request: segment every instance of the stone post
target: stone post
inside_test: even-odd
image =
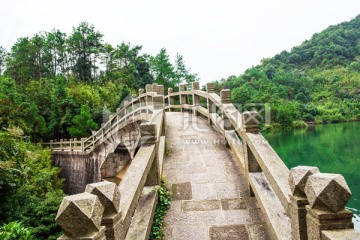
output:
[[[145,89],[141,88],[138,90],[139,94],[140,95],[144,94],[144,90]]]
[[[291,222],[291,240],[307,240],[307,233],[306,216],[307,212],[305,206],[309,204],[304,191],[306,182],[309,176],[316,173],[319,173],[319,169],[316,167],[303,166],[299,166],[291,169],[289,175],[289,183],[292,194],[289,194],[290,199],[289,206],[289,215]]]
[[[260,131],[259,124],[259,116],[257,111],[244,111],[242,115],[242,123],[243,129],[247,132],[253,133],[257,133]]]
[[[162,95],[158,95],[153,97],[154,110],[161,109],[165,108],[164,107],[164,96]]]
[[[158,84],[157,83],[153,83],[152,86],[152,91],[156,93],[157,93]]]
[[[62,240],[69,239],[78,239],[101,240],[106,239],[105,232],[105,227],[101,225],[104,209],[97,196],[92,194],[87,193],[83,193],[64,197],[59,209],[55,220],[60,226],[65,233],[58,239]]]
[[[187,104],[187,96],[182,94],[180,94],[180,98],[181,112],[184,112],[183,105],[183,104]],[[186,91],[186,84],[180,84],[179,87],[179,91],[181,92]]]
[[[224,104],[228,104],[231,103],[231,91],[228,89],[222,89],[220,93],[221,104],[223,104],[223,109],[225,110],[222,113],[223,127],[225,131],[228,130],[232,130],[233,128],[232,124],[228,117],[227,116],[224,112],[226,109],[226,105],[224,105]]]
[[[208,97],[207,99],[207,106],[209,115],[208,120],[209,125],[213,124],[212,123],[211,119],[211,115],[214,113],[216,113],[216,107],[211,101]],[[206,86],[206,90],[208,94],[210,93],[214,93],[214,83],[207,83]]]
[[[93,194],[98,196],[99,200],[104,208],[104,211],[102,220],[101,225],[105,226],[106,230],[105,234],[107,240],[114,240],[118,239],[122,236],[121,231],[121,225],[120,221],[121,217],[121,214],[119,210],[120,206],[120,192],[118,188],[115,183],[105,181],[103,182],[93,183],[86,186],[85,192]]]
[[[174,97],[170,96],[171,93],[173,93],[173,88],[168,88],[168,100],[169,108],[169,112],[173,112],[172,111],[171,105],[174,105]]]
[[[128,109],[129,101],[125,100],[124,103],[124,112],[125,120],[127,120]]]
[[[50,149],[52,152],[53,148],[53,140],[50,140]]]
[[[192,82],[192,90],[194,91],[195,90],[199,90],[199,82]]]
[[[60,139],[60,147],[61,151],[65,150],[63,148],[63,139]]]
[[[198,115],[197,108],[199,106],[200,102],[200,97],[194,93],[194,91],[199,90],[199,82],[193,82],[192,84],[193,96],[192,94],[193,104],[193,113],[194,115]]]
[[[164,85],[158,85],[157,88],[157,94],[160,95],[164,95]]]
[[[307,213],[306,217],[308,238],[312,240],[321,240],[321,230],[328,230],[353,229],[354,225],[352,222],[352,214],[349,210],[345,209],[345,205],[351,196],[351,192],[343,176],[339,174],[316,173],[308,177],[305,187],[305,193],[309,202],[309,206],[306,206]]]
[[[145,89],[146,89],[146,93],[149,93],[153,91],[152,89],[152,85],[150,84],[146,84]]]
[[[207,93],[214,93],[215,92],[214,89],[214,83],[207,83],[206,85],[206,89]]]
[[[86,138],[81,138],[81,151],[83,152],[86,150],[84,148],[86,147],[84,146]]]

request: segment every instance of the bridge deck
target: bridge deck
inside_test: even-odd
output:
[[[167,181],[173,193],[171,206],[166,216],[164,228],[166,239],[180,240],[201,240],[209,239],[213,240],[252,239],[269,239],[266,227],[261,212],[254,197],[250,197],[246,189],[245,178],[240,171],[236,161],[230,149],[226,148],[222,135],[209,126],[206,119],[186,113],[168,112],[166,116],[167,133],[166,131],[168,152],[164,162],[163,175]]]

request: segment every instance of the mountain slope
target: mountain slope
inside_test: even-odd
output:
[[[335,122],[359,120],[360,116],[360,15],[350,21],[329,27],[320,33],[314,34],[311,39],[304,42],[299,46],[293,48],[290,52],[284,51],[271,58],[263,59],[260,65],[248,69],[240,76],[231,76],[218,82],[218,88],[232,88],[233,102],[242,104],[251,103],[271,103],[272,125],[280,124],[284,127],[295,127],[306,126],[303,121],[320,123],[325,122]]]

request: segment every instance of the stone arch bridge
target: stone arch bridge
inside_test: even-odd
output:
[[[171,206],[165,217],[164,228],[165,239],[210,239],[214,240],[249,239],[324,239],[360,239],[360,234],[353,229],[352,214],[345,206],[351,194],[344,178],[338,174],[320,173],[317,167],[301,166],[289,170],[259,131],[260,120],[264,120],[263,108],[256,106],[258,111],[240,111],[231,101],[231,92],[227,89],[221,91],[220,96],[215,93],[213,83],[208,83],[205,91],[199,90],[199,83],[195,82],[189,89],[181,84],[179,93],[168,89],[168,95],[164,95],[164,86],[155,84],[146,86],[146,92],[140,88],[138,96],[134,95],[132,101],[125,103],[123,108],[117,110],[101,128],[89,138],[52,141],[48,144],[53,153],[54,164],[62,168],[62,175],[66,180],[66,191],[71,194],[63,199],[56,218],[65,233],[60,239],[148,239],[158,197],[157,189],[163,176],[167,181],[167,185],[172,191],[172,201]]]

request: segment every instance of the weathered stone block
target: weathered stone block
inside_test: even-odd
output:
[[[317,173],[309,177],[305,187],[305,192],[311,207],[311,208],[316,209],[327,211],[336,212],[343,210],[347,202],[351,196],[351,192],[343,176],[339,174],[335,174]]]
[[[102,220],[104,209],[99,200],[97,196],[92,194],[85,193],[78,194],[64,197],[59,209],[55,220],[61,227],[67,236],[74,238],[83,237],[89,236],[95,233],[100,231],[101,220]]]
[[[207,93],[214,93],[215,92],[214,89],[214,83],[207,83],[206,86]]]
[[[157,127],[155,123],[143,123],[140,125],[141,139],[141,144],[149,145],[157,143],[156,142],[156,136],[157,132],[156,129]]]
[[[119,212],[120,196],[120,192],[116,184],[111,182],[103,181],[105,182],[100,182],[96,183],[88,184],[85,191],[86,192],[96,195],[99,199],[104,208],[104,215],[106,216],[111,214],[115,214]]]
[[[179,90],[182,91],[186,91],[186,84],[180,84],[179,86]]]
[[[306,197],[304,190],[308,177],[312,175],[312,174],[319,173],[319,169],[317,167],[303,166],[298,166],[291,169],[289,175],[289,183],[291,190],[291,191],[294,196],[305,197]]]
[[[222,90],[221,90],[220,94],[221,102],[222,104],[226,104],[231,103],[231,91],[228,89],[224,89]]]
[[[150,84],[146,84],[145,89],[146,87],[146,92],[148,93],[154,91],[152,89],[152,85]]]
[[[164,95],[164,85],[158,85],[157,88],[157,94],[162,95]]]
[[[193,82],[192,85],[192,90],[199,90],[199,82]]]
[[[246,111],[242,113],[242,121],[243,127],[246,132],[251,132],[255,133],[259,132],[260,128],[259,127],[259,122],[260,124],[258,112],[254,111]]]

